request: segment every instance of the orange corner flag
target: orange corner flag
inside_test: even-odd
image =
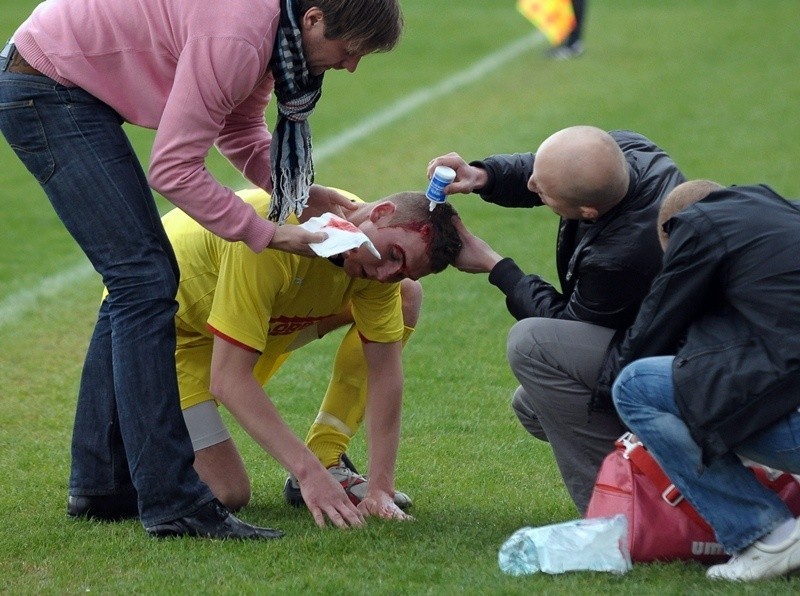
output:
[[[516,6],[519,12],[541,30],[552,46],[556,46],[563,42],[574,28],[576,23],[572,5],[570,0],[517,0]]]

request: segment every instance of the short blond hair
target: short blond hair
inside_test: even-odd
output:
[[[665,248],[668,240],[668,235],[663,228],[664,224],[677,213],[708,196],[712,192],[723,189],[723,186],[713,181],[700,179],[685,182],[675,187],[664,199],[660,207],[658,217],[658,233],[662,248]]]

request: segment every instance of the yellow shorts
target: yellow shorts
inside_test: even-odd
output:
[[[181,406],[183,410],[206,401],[215,401],[210,391],[210,378],[213,338],[188,332],[178,327],[177,332],[176,364]],[[253,372],[256,379],[263,385],[269,380],[292,353],[286,349],[290,348],[296,334],[278,337],[260,357]]]

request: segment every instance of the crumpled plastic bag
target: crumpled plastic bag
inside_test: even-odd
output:
[[[322,231],[328,234],[328,238],[320,243],[309,244],[309,246],[318,256],[325,257],[333,256],[364,245],[376,258],[381,259],[380,254],[370,239],[358,228],[348,221],[332,213],[327,212],[318,217],[311,218],[299,226],[305,229],[314,232]]]
[[[521,528],[509,537],[499,550],[498,559],[501,570],[512,575],[526,575],[540,571],[552,574],[581,570],[602,571],[623,574],[632,568],[627,539],[628,524],[627,519],[622,513],[609,517],[576,520],[546,526]]]

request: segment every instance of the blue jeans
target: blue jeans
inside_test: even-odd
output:
[[[775,493],[763,486],[734,453],[729,453],[708,465],[702,465],[700,448],[692,438],[675,402],[672,374],[673,356],[643,358],[625,367],[612,387],[614,402],[623,421],[642,441],[676,486],[714,530],[718,540],[729,554],[740,551],[791,517],[791,512]],[[800,414],[796,411],[755,434],[737,447],[736,452],[764,465],[796,474],[800,472]]]
[[[122,127],[122,119],[114,110],[79,88],[67,88],[46,77],[6,72],[6,59],[0,58],[0,130],[44,191],[62,222],[98,271],[109,293],[102,305],[83,368],[73,433],[70,495],[138,495],[140,518],[145,527],[182,517],[214,497],[193,469],[194,454],[180,409],[174,358],[176,295],[179,274],[175,258],[141,166]]]

